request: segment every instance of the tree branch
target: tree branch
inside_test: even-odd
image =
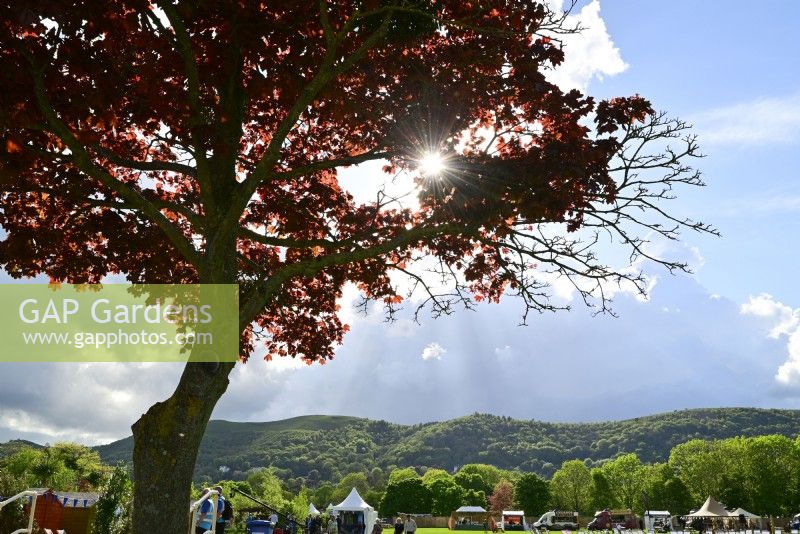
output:
[[[23,50],[22,52],[30,63],[36,101],[39,108],[53,132],[69,148],[73,155],[72,160],[76,167],[87,175],[97,180],[144,214],[155,224],[160,228],[167,238],[176,248],[186,260],[197,267],[200,263],[200,255],[193,245],[169,219],[152,203],[143,197],[141,193],[126,183],[119,180],[93,162],[86,148],[58,116],[48,98],[42,76],[42,71],[35,64],[30,54]]]
[[[153,171],[167,171],[194,177],[197,177],[197,169],[191,166],[176,162],[157,160],[144,161],[127,159],[119,156],[112,151],[96,145],[91,147],[93,151],[103,158],[116,165],[136,170],[148,172]]]
[[[323,88],[338,75],[350,69],[358,61],[384,36],[392,15],[390,11],[383,19],[378,29],[368,36],[355,52],[337,65],[336,61],[339,42],[347,35],[357,22],[357,16],[350,17],[336,36],[333,46],[326,50],[317,73],[309,83],[305,86],[285,117],[281,121],[273,135],[262,158],[247,178],[239,184],[230,207],[219,230],[221,237],[234,232],[240,218],[258,187],[267,179],[280,156],[280,152],[286,138],[294,128],[299,118]]]
[[[190,130],[194,149],[192,153],[197,166],[196,178],[200,184],[202,194],[207,213],[216,215],[217,211],[209,162],[201,139],[197,132],[196,127],[206,122],[201,101],[200,78],[197,64],[188,31],[183,21],[174,6],[169,1],[158,1],[157,5],[163,10],[173,30],[178,53],[183,60],[187,80],[189,103],[191,114]],[[166,36],[167,30],[154,14],[147,14]]]
[[[416,242],[442,235],[476,234],[477,228],[454,224],[440,224],[433,226],[418,226],[407,230],[394,237],[374,246],[350,251],[339,252],[303,260],[296,263],[285,265],[262,283],[253,288],[248,299],[240,306],[240,328],[245,328],[267,304],[270,300],[280,289],[283,283],[295,276],[312,277],[326,268],[379,257],[398,248],[409,246]]]

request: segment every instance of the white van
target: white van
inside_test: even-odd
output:
[[[553,510],[543,514],[537,522],[535,522],[533,526],[538,529],[559,530],[578,530],[578,512]]]

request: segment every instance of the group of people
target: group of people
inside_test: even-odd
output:
[[[342,512],[330,516],[325,530],[325,534],[365,534],[364,514],[360,512]],[[397,517],[394,526],[394,534],[415,534],[417,529],[416,521],[409,515],[405,521],[400,517]],[[307,534],[322,534],[322,520],[321,516],[310,516],[307,523]],[[376,522],[374,525],[370,534],[383,534],[383,527],[380,522]]]
[[[400,517],[398,516],[394,524],[394,534],[415,534],[417,529],[416,523],[412,516],[408,515],[405,521]]]
[[[326,534],[366,534],[365,530],[366,528],[364,514],[363,512],[353,512],[345,511],[337,513],[331,515],[328,520],[326,530]],[[377,523],[373,528],[370,534],[381,534],[382,530]],[[317,531],[309,530],[309,534],[319,534]]]
[[[207,499],[201,504],[196,513],[197,517],[195,534],[203,534],[207,531],[212,529],[213,524],[216,523],[216,534],[224,534],[228,520],[232,519],[232,507],[224,497],[222,493],[222,487],[217,485],[214,489],[217,493],[217,498],[215,511],[213,505],[212,498]],[[211,491],[207,488],[201,493],[201,498],[207,495]]]

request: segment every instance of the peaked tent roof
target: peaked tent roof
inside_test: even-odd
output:
[[[320,515],[320,513],[313,503],[311,503],[310,502],[308,511],[309,515]]]
[[[740,507],[732,511],[728,514],[733,517],[739,517],[740,515],[744,515],[746,519],[760,519],[761,517],[752,513],[751,513]]]
[[[708,518],[723,517],[730,517],[729,513],[724,508],[721,504],[712,497],[710,495],[703,505],[695,512],[690,514],[686,517],[696,517],[700,518],[704,517]]]
[[[333,510],[369,510],[374,508],[366,503],[360,495],[354,486],[348,496],[339,504],[333,507]]]

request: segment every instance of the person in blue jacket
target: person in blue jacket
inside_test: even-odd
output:
[[[203,534],[212,528],[212,524],[216,519],[212,513],[212,503],[210,499],[206,499],[200,506],[197,511],[197,517],[195,534]],[[209,493],[209,489],[204,489],[201,494],[201,498]]]

